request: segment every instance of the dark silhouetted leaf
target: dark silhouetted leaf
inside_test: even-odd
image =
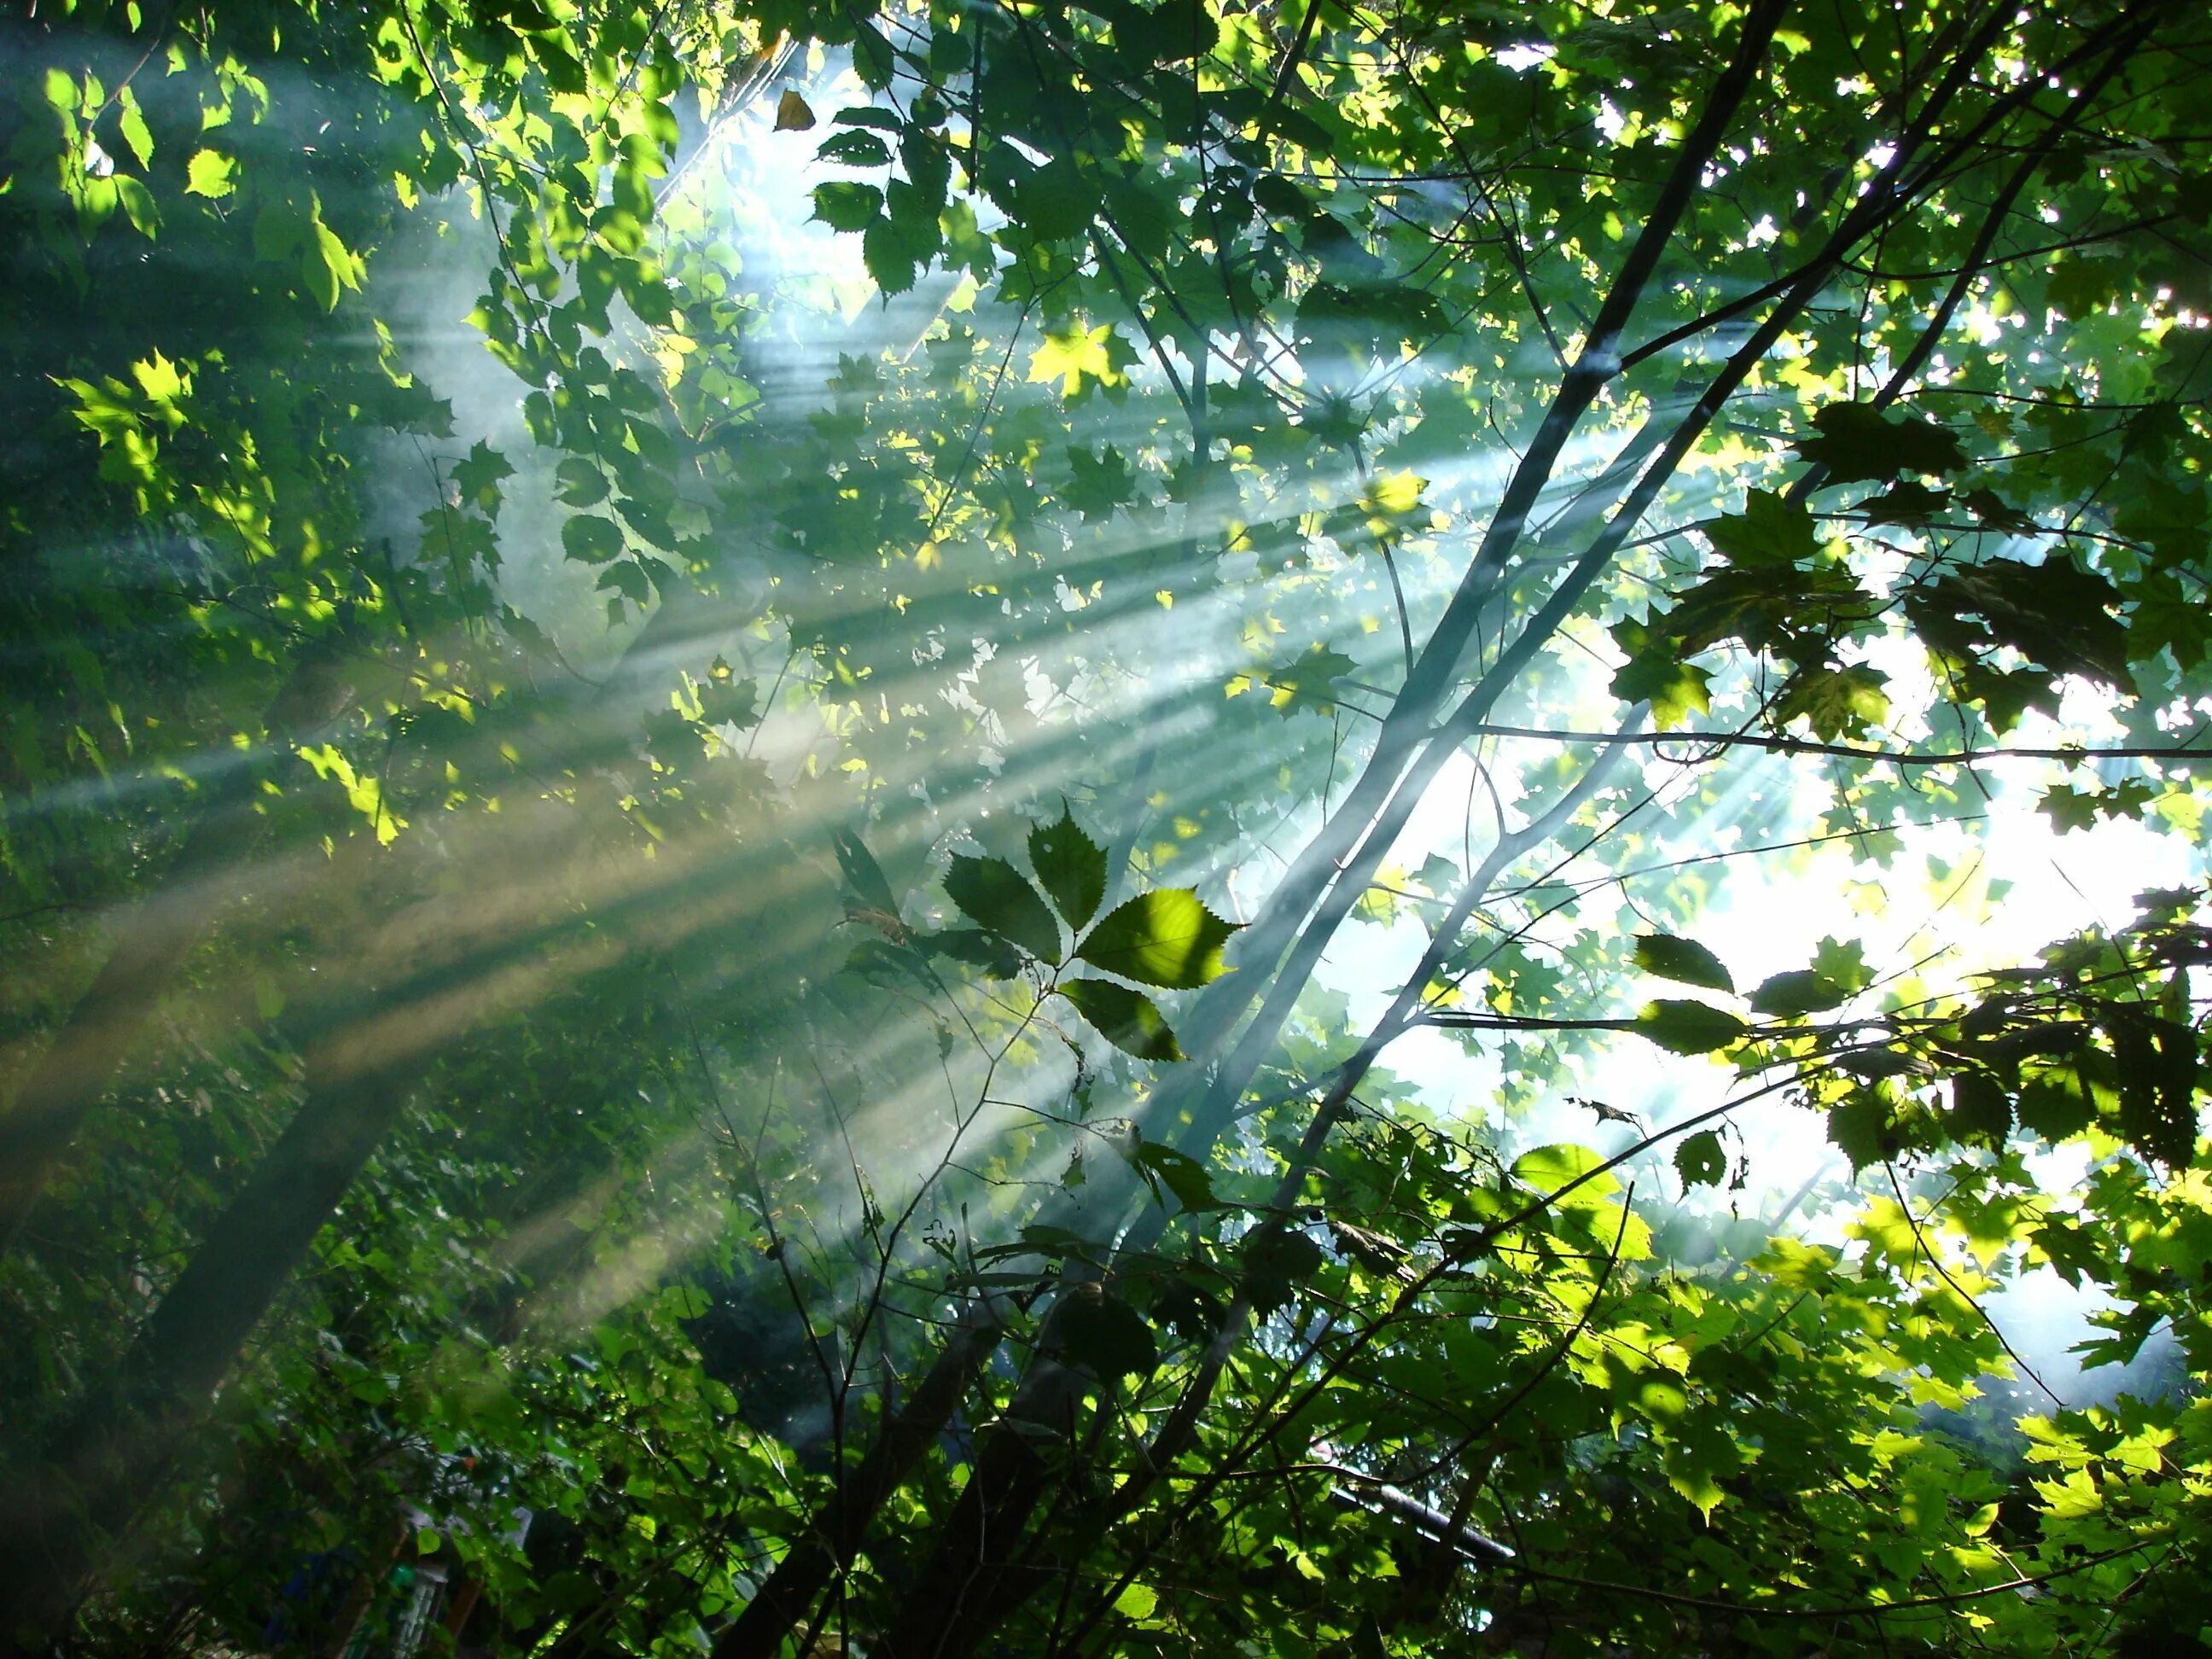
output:
[[[946,893],[966,915],[984,927],[1000,935],[1041,961],[1053,963],[1061,959],[1060,927],[1044,901],[1014,866],[1004,859],[954,856],[944,880]]]
[[[848,896],[863,908],[896,918],[899,902],[878,864],[856,834],[842,829],[832,831],[832,842]]]
[[[1078,826],[1066,809],[1059,821],[1034,827],[1028,836],[1028,853],[1037,880],[1072,929],[1080,929],[1093,918],[1103,896],[1108,874],[1106,851]]]
[[[1293,1229],[1263,1228],[1255,1232],[1244,1249],[1247,1291],[1255,1307],[1264,1315],[1276,1311],[1291,1299],[1295,1285],[1309,1277],[1327,1260],[1321,1248],[1303,1231]]]
[[[1638,1014],[1634,1029],[1640,1035],[1674,1053],[1687,1055],[1706,1054],[1723,1048],[1744,1036],[1748,1029],[1743,1021],[1733,1014],[1700,1002],[1683,1000],[1661,1000],[1647,1005]]]
[[[1020,975],[1023,957],[1012,945],[996,933],[977,928],[946,930],[917,939],[916,943],[927,951],[974,967],[990,976],[1010,980]]]
[[[1901,473],[1943,474],[1965,467],[1967,459],[1954,433],[1915,416],[1889,416],[1868,404],[1833,403],[1823,407],[1813,418],[1817,434],[1796,445],[1802,459],[1826,468],[1828,483],[1889,480]]]
[[[1725,1174],[1728,1161],[1718,1134],[1710,1129],[1686,1137],[1678,1146],[1673,1158],[1676,1170],[1686,1187],[1699,1185],[1717,1185]]]
[[[592,515],[580,515],[569,519],[562,527],[562,540],[564,553],[571,561],[601,565],[620,556],[624,548],[621,529],[608,519]]]
[[[1763,981],[1751,994],[1750,1004],[1754,1012],[1776,1018],[1794,1018],[1834,1008],[1848,1000],[1850,991],[1819,973],[1807,969],[1778,974]]]
[[[874,221],[884,201],[881,191],[872,185],[850,181],[835,181],[817,186],[813,192],[814,218],[839,231],[855,232],[864,230]]]
[[[1155,1061],[1175,1061],[1185,1058],[1172,1031],[1152,1001],[1139,991],[1109,981],[1094,979],[1064,980],[1057,988],[1095,1029],[1115,1047],[1139,1058]]]
[[[1210,1173],[1206,1166],[1183,1152],[1162,1143],[1146,1141],[1139,1146],[1135,1162],[1140,1172],[1174,1195],[1185,1211],[1203,1212],[1227,1207],[1214,1196]]]
[[[1638,935],[1634,945],[1634,962],[1644,972],[1675,981],[1726,993],[1735,991],[1733,979],[1727,969],[1709,949],[1695,942],[1666,934]]]

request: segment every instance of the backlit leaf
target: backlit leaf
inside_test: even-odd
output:
[[[1145,984],[1170,988],[1189,988],[1202,985],[1224,972],[1220,950],[1238,927],[1215,916],[1191,890],[1158,888],[1127,901],[1101,920],[1081,941],[1076,953],[1080,959],[1106,971]]]

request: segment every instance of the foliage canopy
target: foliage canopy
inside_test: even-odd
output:
[[[5,17],[1,574],[0,916],[0,1652],[1024,1655],[2201,1652],[2212,1520],[2212,1147],[2203,1139],[2212,429],[2212,21],[2179,3],[1579,4],[696,0],[43,0]],[[2120,911],[1996,874],[2020,836],[2124,873]],[[2005,1327],[2066,1285],[2088,1310],[2081,1376],[2050,1372]]]

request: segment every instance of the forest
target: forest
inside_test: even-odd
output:
[[[2166,0],[8,0],[0,19],[0,1659],[1037,1659],[2212,1654],[2212,1142],[2204,1139],[2212,975],[2212,11]]]

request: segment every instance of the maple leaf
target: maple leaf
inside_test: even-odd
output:
[[[1841,402],[1823,406],[1812,419],[1818,435],[1799,441],[1795,446],[1802,459],[1826,468],[1828,483],[1890,480],[1900,473],[1942,474],[1965,466],[1966,459],[1955,434],[1942,427],[1912,416],[1890,420],[1871,404]]]
[[[1332,715],[1342,702],[1335,689],[1336,680],[1357,669],[1354,660],[1335,650],[1317,645],[1302,657],[1269,670],[1264,682],[1271,689],[1270,707],[1285,718],[1303,709],[1325,715]]]
[[[1109,518],[1116,507],[1133,503],[1136,495],[1134,477],[1120,448],[1109,444],[1101,454],[1094,454],[1088,447],[1070,446],[1067,452],[1072,474],[1060,495],[1065,503],[1079,510],[1086,522]]]
[[[1085,329],[1079,323],[1066,332],[1049,332],[1031,359],[1026,379],[1030,383],[1060,382],[1063,396],[1073,398],[1081,392],[1086,376],[1109,386],[1122,384],[1126,377],[1115,368],[1109,343],[1112,331],[1110,325]]]

